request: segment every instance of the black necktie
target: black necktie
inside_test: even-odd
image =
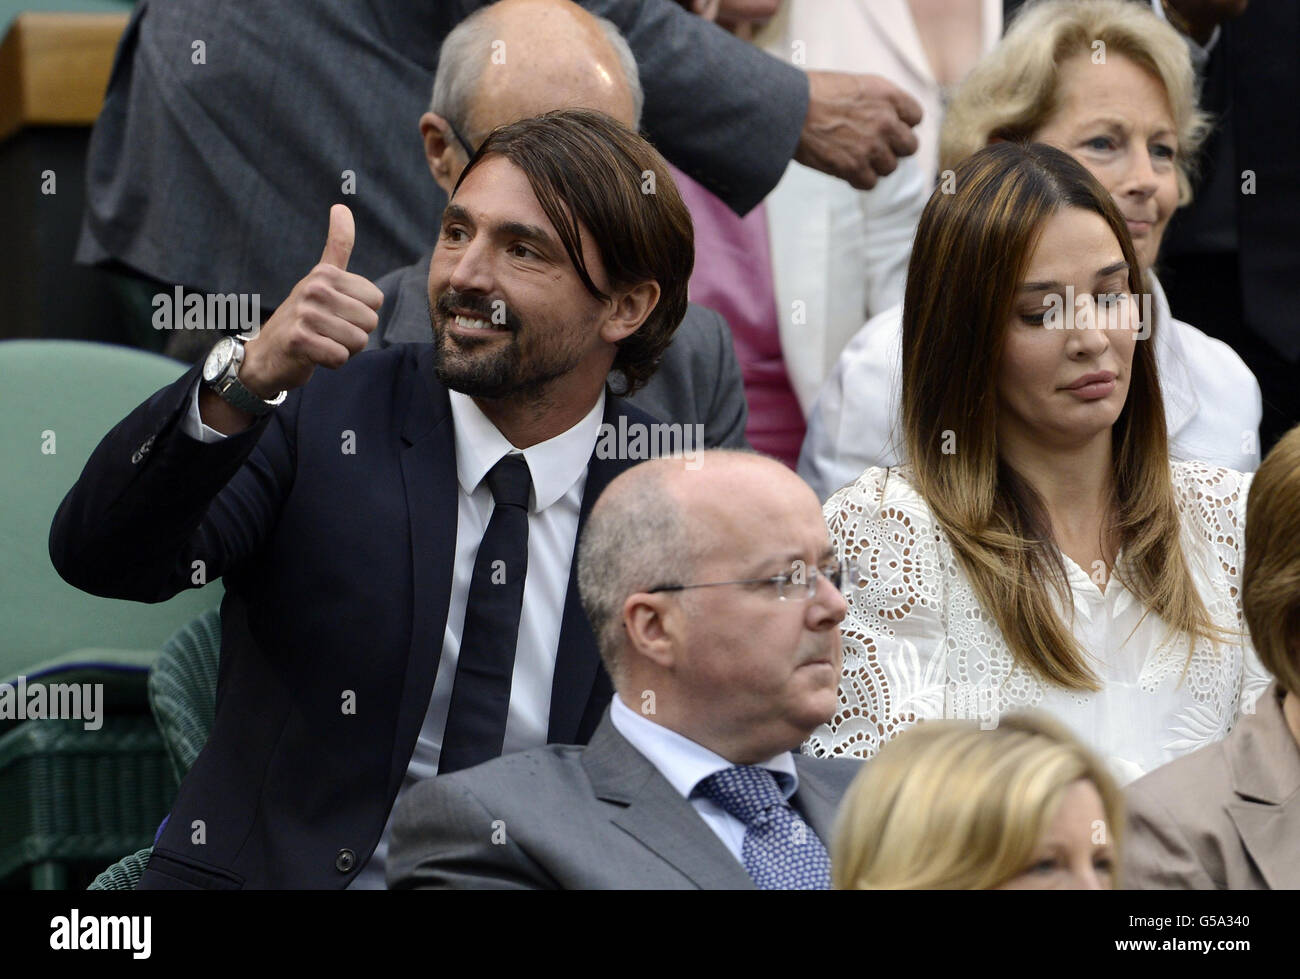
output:
[[[475,560],[449,710],[438,767],[439,775],[466,768],[499,756],[502,752],[527,566],[528,509],[532,478],[522,455],[506,455],[484,477],[496,503]]]

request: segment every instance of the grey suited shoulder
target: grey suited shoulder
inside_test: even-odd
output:
[[[626,400],[661,421],[683,425],[703,425],[704,448],[749,448],[745,433],[747,408],[740,365],[736,357],[730,330],[724,318],[712,309],[691,303],[651,381]],[[375,281],[384,296],[378,325],[370,338],[368,349],[384,348],[400,343],[418,343],[431,341],[427,287],[430,252],[413,264],[393,271]],[[621,379],[611,374],[615,392],[621,390]]]
[[[730,328],[721,314],[707,307],[691,303],[656,372],[644,387],[626,400],[650,414],[669,422],[703,425],[704,445],[708,448],[749,448],[745,433],[748,414],[741,369],[735,354]]]
[[[502,757],[477,767],[419,783],[400,801],[394,816],[388,875],[389,888],[668,889],[752,889],[754,884],[744,868],[691,805],[616,729],[606,712],[587,747],[553,745]],[[794,755],[800,785],[791,802],[821,840],[829,845],[836,809],[861,762],[845,759],[818,759]]]
[[[1274,682],[1259,696],[1256,713],[1243,715],[1227,738],[1150,772],[1127,788],[1128,838],[1125,843],[1123,875],[1128,889],[1300,889],[1300,750],[1283,716],[1279,687]]]

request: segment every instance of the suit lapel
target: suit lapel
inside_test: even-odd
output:
[[[859,5],[865,17],[875,25],[879,36],[913,72],[917,79],[929,86],[937,85],[933,73],[916,28],[913,16],[906,0],[859,0]]]
[[[598,718],[612,696],[612,686],[601,664],[595,640],[581,603],[577,581],[577,547],[575,541],[554,673],[548,729],[548,743],[586,743]],[[596,500],[612,480],[639,460],[599,459],[594,446],[588,465],[578,523],[578,540]],[[607,392],[603,422],[617,428],[619,415],[627,415],[630,421],[653,421],[648,416]]]
[[[838,802],[837,794],[816,774],[801,764],[801,756],[795,753],[795,762],[799,780],[798,789],[791,802],[829,851],[831,843]]]
[[[452,582],[458,503],[454,430],[447,391],[433,378],[434,345],[420,344],[404,379],[405,392],[396,399],[402,409],[402,469],[410,522],[415,603],[412,627],[412,648],[397,727],[395,758],[408,759],[427,709],[440,657]],[[577,550],[575,544],[564,608],[552,688],[548,735],[549,743],[585,743],[612,695],[612,686],[600,662],[596,644],[580,600],[577,582]],[[598,496],[617,475],[641,460],[598,458],[593,445],[578,521],[579,535]],[[654,423],[650,416],[615,396],[607,395],[603,422],[617,427],[621,415],[631,422]],[[394,777],[399,778],[406,764],[394,762]],[[440,595],[439,601],[423,600]]]
[[[1288,803],[1278,805],[1240,800],[1228,804],[1228,813],[1256,867],[1271,889],[1300,889],[1300,796],[1293,796]]]
[[[857,0],[863,16],[875,26],[878,35],[925,85],[932,87],[938,86],[916,26],[915,19],[906,0]],[[1004,32],[1005,23],[1011,18],[1004,11],[1015,12],[1024,0],[983,0],[981,12],[982,34],[981,54],[986,54],[994,48]]]
[[[677,793],[652,764],[619,734],[605,713],[581,759],[597,798],[623,806],[610,820],[701,889],[754,889],[753,882],[740,864],[687,800]]]
[[[1286,723],[1277,686],[1274,682],[1258,697],[1256,713],[1244,715],[1224,745],[1234,789],[1239,798],[1227,806],[1228,813],[1254,863],[1269,886],[1275,889],[1300,889],[1300,751]]]
[[[451,591],[456,538],[458,502],[454,433],[447,391],[433,378],[433,344],[411,345],[402,387],[395,400],[401,412],[401,466],[409,518],[413,596],[411,646],[398,714],[390,784],[399,784],[410,758],[429,703],[441,653]]]

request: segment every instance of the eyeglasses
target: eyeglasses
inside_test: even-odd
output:
[[[849,561],[840,559],[819,567],[809,567],[802,562],[796,562],[789,572],[769,577],[683,585],[678,584],[662,585],[649,589],[648,593],[666,592],[727,585],[766,584],[775,586],[779,600],[806,600],[812,598],[816,592],[818,578],[823,577],[837,590],[842,592],[849,575]]]
[[[466,140],[458,130],[453,122],[448,117],[447,121],[448,125],[456,139],[461,143],[467,154],[468,159],[472,160],[476,154],[478,148]]]

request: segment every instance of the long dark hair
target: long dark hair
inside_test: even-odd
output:
[[[1065,569],[1042,501],[1031,485],[999,457],[996,433],[999,404],[995,384],[1015,295],[1045,221],[1065,207],[1080,208],[1100,215],[1114,233],[1128,265],[1128,290],[1135,299],[1142,294],[1140,267],[1125,222],[1109,194],[1086,169],[1066,153],[1045,145],[1001,142],[978,151],[956,166],[954,193],[934,192],[920,219],[908,272],[903,315],[902,426],[915,486],[950,539],[985,612],[994,618],[1016,659],[1043,679],[1071,689],[1098,689],[1099,683],[1073,636],[1052,607],[1047,583],[1055,583],[1066,609],[1072,608]],[[1158,613],[1173,630],[1214,639],[1218,632],[1193,584],[1180,543],[1180,521],[1170,474],[1166,426],[1153,338],[1137,342],[1126,401],[1112,430],[1114,475],[1113,525],[1125,547],[1124,571],[1114,571],[1148,611]],[[956,384],[949,365],[959,365],[966,377]]]
[[[613,287],[620,290],[647,281],[657,281],[661,292],[656,306],[637,330],[619,342],[613,367],[625,377],[629,394],[641,387],[653,375],[687,309],[687,287],[694,263],[693,227],[690,216],[670,175],[666,161],[646,140],[605,114],[592,110],[566,108],[497,128],[486,138],[459,178],[456,189],[483,159],[499,154],[524,171],[538,202],[555,228],[567,254],[589,294],[604,302],[610,298],[593,283],[583,258],[579,226],[587,228]]]

